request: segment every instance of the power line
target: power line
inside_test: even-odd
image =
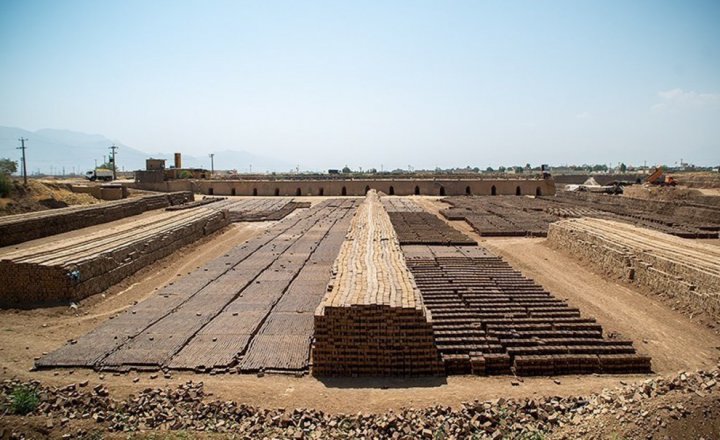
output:
[[[116,151],[119,147],[118,147],[113,144],[109,149],[111,150],[111,156],[113,175],[113,180],[117,180],[116,171],[116,163],[115,159]]]
[[[21,146],[16,148],[22,150],[22,169],[23,173],[24,185],[27,186],[27,173],[26,156],[25,151],[27,147],[25,147],[25,142],[29,139],[21,137],[19,140],[21,142]]]

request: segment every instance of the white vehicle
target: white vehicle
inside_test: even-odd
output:
[[[91,181],[101,180],[106,181],[113,181],[113,171],[109,169],[99,168],[94,169],[96,170],[92,170],[85,173],[86,178]]]

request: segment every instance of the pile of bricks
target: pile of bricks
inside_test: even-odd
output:
[[[181,204],[194,200],[193,192],[181,192],[159,194],[108,202],[86,206],[78,206],[0,217],[0,246],[7,246],[35,239],[112,221],[139,214],[148,211]]]
[[[0,305],[22,307],[75,301],[105,290],[138,270],[207,235],[229,224],[226,211],[202,207],[171,213],[161,211],[159,214],[106,229],[48,243],[22,245],[17,249],[6,248],[0,251]]]
[[[578,309],[571,308],[563,301],[554,297],[532,281],[524,277],[501,259],[480,248],[440,246],[408,246],[403,248],[407,258],[407,264],[414,276],[426,306],[432,312],[435,343],[444,363],[447,374],[467,374],[490,375],[496,374],[543,375],[599,373],[644,373],[650,371],[650,358],[637,354],[630,341],[603,338],[602,327],[592,319],[582,317]]]
[[[611,274],[628,282],[635,283],[654,293],[668,298],[674,306],[695,314],[707,314],[720,324],[720,255],[720,248],[711,244],[690,241],[655,231],[609,220],[583,218],[562,221],[551,226],[547,242],[555,248],[568,252],[578,259],[585,261],[601,271]]]
[[[442,372],[440,359],[433,340],[432,319],[424,305],[419,291],[405,264],[404,257],[390,220],[375,191],[371,189],[357,211],[333,268],[333,275],[326,295],[315,313],[315,341],[312,353],[312,373],[319,376],[380,375],[433,375]]]

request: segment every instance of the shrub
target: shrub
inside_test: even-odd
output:
[[[30,413],[36,409],[39,404],[40,400],[36,389],[22,385],[15,388],[10,395],[11,409],[14,414],[25,415]]]
[[[13,187],[13,184],[11,179],[8,175],[0,173],[0,197],[8,197]]]

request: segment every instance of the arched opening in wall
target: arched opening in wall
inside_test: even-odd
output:
[[[491,188],[491,195],[493,196],[497,195],[497,190],[495,185],[494,184]]]
[[[439,191],[439,195],[441,196],[445,196],[446,194],[444,186],[441,186]]]
[[[295,194],[296,196],[300,196],[302,195],[301,190],[300,188],[297,188]]]
[[[388,193],[389,195],[393,195],[395,194],[394,187],[392,186],[389,187],[389,191]]]
[[[253,188],[252,196],[253,194],[253,196],[257,196],[258,194],[257,188]]]
[[[209,195],[213,195],[214,193],[214,189],[211,187],[208,188],[208,193]]]
[[[343,186],[341,191],[341,195],[344,196],[348,195],[347,194],[347,191],[345,186]]]
[[[540,186],[536,187],[535,195],[538,196],[542,196],[542,192],[540,187],[538,187]]]
[[[232,196],[236,196],[236,189],[234,188],[231,189],[231,194]]]
[[[640,178],[637,178],[635,182],[637,184],[641,184],[642,182]]]
[[[276,196],[279,196],[280,194],[279,188],[276,188],[274,192],[275,197]]]
[[[465,189],[465,195],[471,196],[472,194],[471,187],[469,186],[468,185]]]
[[[370,191],[370,187],[368,186],[366,186],[365,189],[365,194],[366,194]]]
[[[318,195],[320,196],[324,196],[324,189],[325,188],[321,187],[320,186]]]
[[[516,189],[515,194],[516,196],[520,196],[522,193],[521,194],[521,190],[520,186],[517,186]]]
[[[414,190],[414,194],[416,195],[420,195],[420,191],[419,186],[415,186]]]

